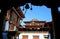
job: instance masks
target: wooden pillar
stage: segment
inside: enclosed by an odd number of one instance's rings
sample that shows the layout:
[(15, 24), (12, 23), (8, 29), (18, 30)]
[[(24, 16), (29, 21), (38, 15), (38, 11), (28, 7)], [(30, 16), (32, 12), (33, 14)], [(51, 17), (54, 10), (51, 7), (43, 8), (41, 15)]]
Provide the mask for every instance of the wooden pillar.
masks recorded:
[(17, 21), (17, 26), (16, 24), (17, 29), (20, 28), (20, 24), (21, 26), (20, 22), (20, 18), (18, 16)]
[(2, 10), (1, 8), (0, 19), (0, 39), (2, 39), (2, 34), (3, 28), (2, 30), (3, 26), (4, 22), (3, 23), (6, 13), (7, 10), (3, 8)]
[(10, 23), (9, 30), (15, 31), (14, 30), (14, 24), (12, 23)]
[[(59, 28), (60, 24), (60, 20), (58, 11), (58, 7), (54, 6), (52, 7), (51, 7), (52, 19), (53, 23), (51, 24), (53, 24), (52, 28), (53, 26), (53, 31), (52, 36), (54, 36), (54, 38), (52, 39), (59, 39), (60, 38), (59, 34), (60, 35), (59, 31), (60, 27)], [(59, 26), (58, 27), (58, 25), (59, 25)]]

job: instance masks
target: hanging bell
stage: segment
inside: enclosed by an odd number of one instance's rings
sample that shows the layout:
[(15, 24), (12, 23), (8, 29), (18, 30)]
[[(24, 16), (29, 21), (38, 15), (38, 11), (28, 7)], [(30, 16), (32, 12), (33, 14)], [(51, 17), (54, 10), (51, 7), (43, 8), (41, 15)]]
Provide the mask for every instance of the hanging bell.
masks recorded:
[(32, 4), (30, 9), (31, 11), (32, 9)]
[(23, 10), (24, 12), (24, 9)]
[(24, 11), (24, 5), (22, 10)]
[(32, 10), (32, 8), (29, 9)]
[(25, 7), (27, 9), (29, 9), (29, 5), (27, 3)]

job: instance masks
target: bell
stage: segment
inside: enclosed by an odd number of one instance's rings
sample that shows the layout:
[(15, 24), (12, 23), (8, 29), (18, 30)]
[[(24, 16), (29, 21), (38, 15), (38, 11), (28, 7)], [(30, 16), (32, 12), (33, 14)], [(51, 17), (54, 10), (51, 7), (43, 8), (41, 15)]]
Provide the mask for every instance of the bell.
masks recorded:
[(24, 9), (23, 10), (24, 12)]
[(22, 10), (24, 11), (24, 5)]
[(32, 8), (29, 9), (32, 10)]
[(29, 5), (27, 3), (25, 7), (27, 9), (29, 9)]
[(32, 4), (30, 9), (31, 11), (32, 9)]

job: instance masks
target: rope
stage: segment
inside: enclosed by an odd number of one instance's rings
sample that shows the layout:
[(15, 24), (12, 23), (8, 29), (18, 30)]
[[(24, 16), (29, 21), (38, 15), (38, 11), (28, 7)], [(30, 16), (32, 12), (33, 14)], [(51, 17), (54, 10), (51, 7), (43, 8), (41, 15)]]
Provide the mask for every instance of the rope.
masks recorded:
[(27, 8), (24, 14), (25, 15), (27, 11)]

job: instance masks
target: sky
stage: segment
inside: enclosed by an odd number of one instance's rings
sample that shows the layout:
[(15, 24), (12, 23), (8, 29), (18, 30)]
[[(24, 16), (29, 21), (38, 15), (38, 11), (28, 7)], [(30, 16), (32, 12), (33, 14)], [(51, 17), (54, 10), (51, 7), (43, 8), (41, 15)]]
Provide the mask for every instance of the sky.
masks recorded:
[[(36, 19), (40, 21), (44, 21), (48, 22), (52, 21), (51, 10), (52, 9), (45, 7), (47, 6), (36, 6), (32, 5), (32, 10), (29, 9), (31, 8), (27, 9), (27, 12), (26, 9), (23, 11), (23, 6), (20, 7), (23, 12), (25, 15), (25, 17), (21, 23), (23, 26), (24, 23), (22, 22), (27, 21), (29, 21), (33, 19)], [(29, 7), (31, 7), (31, 4), (29, 4)], [(26, 14), (25, 12), (26, 10)], [(25, 5), (24, 4), (24, 6), (25, 6)]]

